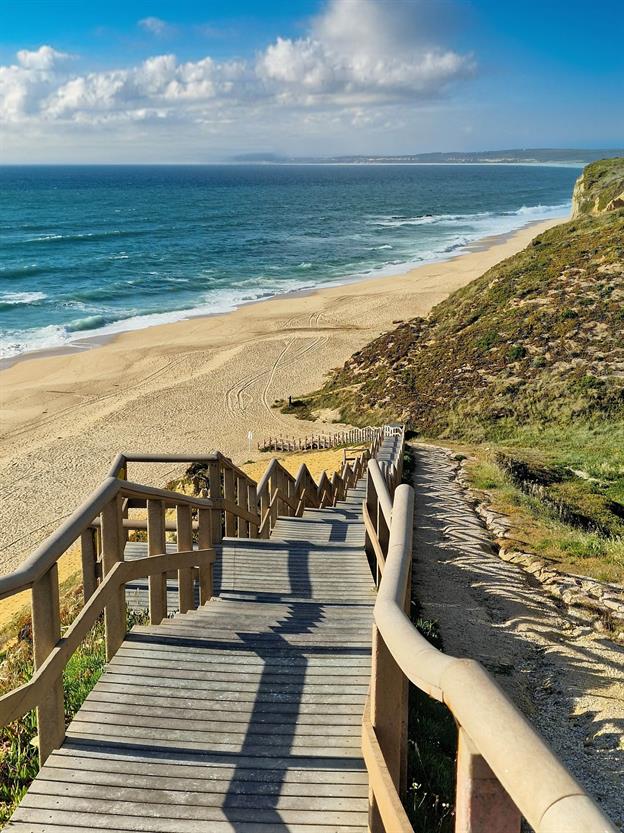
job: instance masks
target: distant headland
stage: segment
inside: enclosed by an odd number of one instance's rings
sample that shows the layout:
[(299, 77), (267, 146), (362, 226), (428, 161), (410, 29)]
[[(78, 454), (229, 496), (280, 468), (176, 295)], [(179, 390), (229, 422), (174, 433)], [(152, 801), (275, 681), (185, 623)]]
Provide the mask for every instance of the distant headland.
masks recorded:
[(470, 152), (436, 152), (413, 154), (389, 155), (343, 155), (323, 157), (294, 157), (271, 153), (248, 153), (234, 156), (228, 161), (240, 163), (259, 164), (263, 163), (270, 164), (542, 164), (572, 164), (585, 165), (597, 160), (624, 156), (624, 149), (584, 149), (531, 148), (527, 149), (513, 149)]

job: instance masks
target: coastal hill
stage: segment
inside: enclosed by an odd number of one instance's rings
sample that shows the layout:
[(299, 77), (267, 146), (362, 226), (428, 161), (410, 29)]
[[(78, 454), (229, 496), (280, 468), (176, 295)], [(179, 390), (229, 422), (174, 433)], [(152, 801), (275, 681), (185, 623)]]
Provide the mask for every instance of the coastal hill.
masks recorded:
[(467, 436), (502, 434), (509, 423), (550, 420), (560, 422), (621, 413), (624, 405), (624, 211), (616, 207), (618, 194), (624, 191), (624, 158), (589, 165), (577, 184), (575, 218), (536, 237), (527, 249), (504, 261), (435, 307), (430, 316), (405, 321), (352, 356), (310, 401), (310, 405), (338, 407), (343, 420), (357, 424), (386, 419), (406, 420), (417, 431)]
[[(502, 262), (436, 306), (428, 317), (406, 320), (353, 355), (343, 367), (333, 372), (320, 390), (295, 402), (289, 410), (304, 416), (333, 413), (336, 418), (357, 425), (401, 420), (423, 437), (461, 446), (478, 462), (474, 481), (478, 488), (498, 488), (499, 510), (520, 517), (518, 537), (543, 555), (556, 559), (573, 571), (623, 583), (624, 579), (624, 207), (624, 158), (589, 164), (576, 184), (574, 218), (537, 236), (526, 249)], [(526, 477), (557, 510), (556, 516), (577, 520), (586, 532), (555, 525), (551, 515), (510, 488), (509, 469)]]

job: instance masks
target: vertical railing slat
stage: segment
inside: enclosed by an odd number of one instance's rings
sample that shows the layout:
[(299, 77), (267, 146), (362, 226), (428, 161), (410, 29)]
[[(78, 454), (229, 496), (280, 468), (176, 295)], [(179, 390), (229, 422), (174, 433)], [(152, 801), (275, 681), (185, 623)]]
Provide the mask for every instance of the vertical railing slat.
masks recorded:
[[(213, 510), (200, 508), (198, 511), (198, 545), (199, 549), (210, 550), (214, 555), (214, 543), (222, 541), (221, 528), (221, 523), (220, 512)], [(210, 601), (214, 593), (213, 564), (211, 563), (207, 565), (200, 565), (199, 576), (200, 604), (205, 604)], [(215, 533), (215, 517), (218, 529)]]
[[(193, 550), (192, 529), (192, 514), (190, 505), (179, 504), (176, 509), (177, 551), (182, 552)], [(178, 579), (179, 611), (184, 613), (195, 608), (195, 599), (193, 573), (193, 568), (178, 569)]]
[[(32, 586), (32, 610), (33, 654), (34, 668), (38, 669), (45, 661), (61, 637), (58, 571), (56, 563)], [(65, 734), (63, 681), (61, 675), (46, 687), (37, 709), (39, 757), (42, 765), (53, 750), (62, 744)]]
[(97, 556), (97, 550), (96, 531), (93, 527), (89, 527), (82, 533), (80, 538), (82, 575), (83, 583), (83, 593), (84, 603), (87, 603), (95, 591), (97, 586), (96, 566)]
[(465, 731), (460, 726), (458, 736), (455, 823), (455, 833), (518, 833), (521, 829), (521, 814), (486, 762), (476, 749)]
[[(148, 556), (161, 555), (166, 553), (165, 512), (165, 506), (162, 500), (153, 499), (147, 501), (148, 549)], [(166, 573), (160, 573), (149, 577), (149, 606), (150, 624), (155, 625), (159, 624), (167, 615), (167, 580)]]
[[(121, 498), (115, 497), (103, 509), (101, 515), (102, 563), (103, 578), (119, 562), (123, 560), (124, 554), (124, 545), (121, 533)], [(106, 654), (107, 662), (111, 660), (122, 643), (126, 632), (126, 620), (125, 587), (121, 585), (107, 605), (105, 611), (105, 630)]]
[[(250, 512), (248, 486), (246, 478), (239, 476), (238, 479), (238, 503), (239, 507), (247, 512)], [(238, 536), (241, 538), (249, 538), (249, 521), (241, 516), (238, 520)]]
[[(225, 500), (232, 503), (236, 503), (234, 471), (227, 465), (223, 470), (224, 496)], [(225, 535), (229, 537), (235, 537), (237, 533), (237, 519), (235, 514), (226, 508), (225, 513)]]

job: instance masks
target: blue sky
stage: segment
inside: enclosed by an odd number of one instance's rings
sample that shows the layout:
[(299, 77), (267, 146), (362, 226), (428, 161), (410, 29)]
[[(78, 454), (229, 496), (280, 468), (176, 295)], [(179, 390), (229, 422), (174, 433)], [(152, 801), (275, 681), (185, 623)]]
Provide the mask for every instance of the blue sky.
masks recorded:
[(624, 145), (624, 74), (621, 53), (624, 36), (624, 4), (609, 0), (586, 2), (554, 0), (324, 0), (196, 2), (150, 0), (98, 3), (0, 0), (0, 162), (216, 162), (240, 153), (265, 152), (292, 155), (321, 155), (345, 153), (405, 153), (438, 150), (472, 150), (517, 147), (611, 147)]

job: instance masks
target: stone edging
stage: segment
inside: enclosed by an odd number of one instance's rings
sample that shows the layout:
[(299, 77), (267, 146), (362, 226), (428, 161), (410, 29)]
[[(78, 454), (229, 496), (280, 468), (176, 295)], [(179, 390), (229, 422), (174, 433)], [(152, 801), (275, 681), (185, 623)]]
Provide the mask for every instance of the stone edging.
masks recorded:
[(448, 456), (453, 466), (455, 478), (477, 513), (493, 536), (496, 552), (502, 560), (516, 564), (533, 575), (546, 591), (569, 607), (582, 608), (590, 614), (594, 628), (598, 630), (620, 630), (624, 628), (624, 586), (600, 581), (589, 577), (572, 575), (558, 570), (549, 562), (529, 551), (516, 549), (511, 534), (512, 524), (507, 516), (492, 509), (488, 494), (471, 488), (465, 466), (468, 459), (456, 454), (447, 448), (436, 446)]

